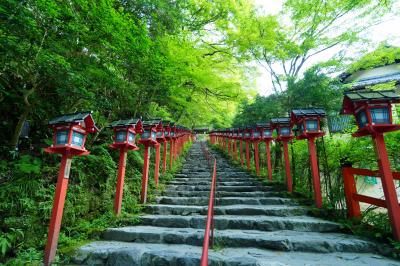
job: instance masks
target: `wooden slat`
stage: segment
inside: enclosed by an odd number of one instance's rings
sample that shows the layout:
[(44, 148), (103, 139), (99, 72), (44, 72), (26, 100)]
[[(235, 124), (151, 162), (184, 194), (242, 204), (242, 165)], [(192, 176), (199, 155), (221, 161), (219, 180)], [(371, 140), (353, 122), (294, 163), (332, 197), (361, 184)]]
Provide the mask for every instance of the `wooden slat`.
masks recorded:
[(373, 205), (385, 208), (387, 208), (385, 200), (375, 198), (368, 196), (357, 194), (353, 194), (353, 199), (357, 201), (368, 203)]

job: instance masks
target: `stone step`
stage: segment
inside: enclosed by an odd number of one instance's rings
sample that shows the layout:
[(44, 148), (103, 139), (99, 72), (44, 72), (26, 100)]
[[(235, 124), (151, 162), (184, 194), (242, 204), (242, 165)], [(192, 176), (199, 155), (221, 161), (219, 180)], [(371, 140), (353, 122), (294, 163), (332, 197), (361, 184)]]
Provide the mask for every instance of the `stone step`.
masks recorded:
[[(216, 197), (239, 197), (237, 198), (246, 197), (273, 197), (281, 195), (282, 193), (277, 191), (259, 192), (235, 192), (217, 191), (216, 193)], [(166, 191), (163, 196), (180, 197), (209, 197), (210, 192), (208, 191), (174, 191), (170, 190), (172, 191)]]
[[(226, 206), (215, 206), (214, 211), (215, 215), (258, 215), (281, 216), (288, 216), (305, 215), (308, 211), (306, 208), (298, 206), (274, 205), (230, 205)], [(186, 216), (195, 214), (206, 215), (208, 206), (186, 205), (148, 205), (147, 212), (152, 214), (171, 215), (182, 215)]]
[[(353, 236), (336, 233), (300, 232), (287, 230), (268, 232), (256, 230), (238, 230), (231, 229), (227, 230), (214, 230), (214, 243), (226, 247), (247, 247), (285, 251), (300, 251), (321, 253), (336, 252), (358, 252), (362, 253), (369, 252), (373, 252), (377, 250), (377, 244)], [(107, 229), (104, 234), (104, 239), (108, 240), (130, 242), (153, 243), (182, 244), (203, 246), (204, 229), (182, 228), (174, 228), (147, 226), (127, 226), (129, 227), (113, 228)]]
[[(244, 192), (263, 191), (270, 191), (274, 188), (272, 187), (261, 186), (257, 186), (253, 185), (255, 186), (218, 186), (217, 190), (219, 191), (236, 192)], [(200, 186), (180, 185), (168, 185), (165, 191), (208, 191), (210, 190), (210, 186)]]
[[(262, 197), (254, 198), (249, 197), (245, 198), (227, 197), (222, 198), (216, 198), (216, 206), (231, 205), (243, 204), (250, 205), (277, 205), (282, 204), (293, 205), (297, 204), (293, 200), (288, 198), (272, 197), (260, 198)], [(173, 197), (161, 196), (156, 199), (158, 204), (183, 205), (201, 205), (206, 206), (209, 201), (209, 197)]]
[[(125, 266), (129, 265), (152, 266), (168, 265), (191, 266), (199, 266), (202, 252), (202, 247), (187, 245), (181, 245), (121, 242), (117, 241), (96, 241), (80, 247), (73, 258), (73, 263), (80, 265), (104, 265)], [(279, 252), (254, 248), (225, 248), (216, 250), (209, 249), (209, 265), (229, 266), (234, 265), (258, 266), (277, 265), (291, 265), (295, 266), (314, 265), (335, 266), (342, 265), (363, 266), (367, 265), (382, 266), (399, 266), (400, 262), (376, 254), (362, 253), (336, 252), (332, 253), (286, 252)]]
[[(200, 186), (209, 186), (211, 185), (211, 181), (203, 180), (205, 181), (183, 181), (185, 182), (179, 181), (172, 181), (167, 184), (169, 185), (177, 185)], [(261, 185), (257, 183), (250, 181), (240, 181), (236, 182), (226, 181), (217, 181), (217, 186), (252, 186)]]
[[(332, 222), (306, 216), (291, 216), (287, 217), (271, 216), (240, 216), (224, 215), (220, 216), (216, 215), (214, 218), (214, 223), (215, 229), (220, 230), (233, 229), (252, 230), (269, 231), (288, 230), (310, 232), (330, 232), (342, 229), (341, 225)], [(143, 225), (163, 227), (184, 228), (195, 228), (204, 229), (206, 217), (203, 215), (188, 216), (172, 215), (146, 215), (141, 217), (141, 224)]]
[[(193, 172), (177, 174), (174, 176), (177, 178), (181, 178), (202, 177), (206, 178), (210, 176), (211, 172), (211, 170), (207, 170), (209, 171), (199, 172)], [(237, 177), (241, 178), (245, 177), (246, 178), (253, 178), (248, 173), (242, 172), (225, 172), (217, 171), (217, 176), (220, 177), (226, 177), (233, 178)]]
[[(256, 184), (261, 184), (260, 180), (255, 179), (251, 178), (225, 178), (217, 177), (217, 181), (230, 182), (252, 182)], [(171, 182), (175, 183), (180, 182), (203, 182), (208, 181), (206, 182), (211, 182), (211, 176), (207, 176), (209, 177), (194, 178), (196, 177), (188, 178), (177, 178), (172, 180)]]

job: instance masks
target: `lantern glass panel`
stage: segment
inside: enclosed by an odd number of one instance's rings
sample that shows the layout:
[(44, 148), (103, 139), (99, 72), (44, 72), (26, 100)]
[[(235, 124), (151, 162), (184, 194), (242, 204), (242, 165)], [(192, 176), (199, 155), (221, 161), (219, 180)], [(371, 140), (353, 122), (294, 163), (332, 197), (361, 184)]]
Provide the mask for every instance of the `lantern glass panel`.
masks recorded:
[(151, 132), (147, 130), (143, 132), (141, 136), (142, 139), (149, 139), (151, 136)]
[(85, 135), (82, 133), (75, 131), (74, 130), (72, 136), (72, 140), (71, 144), (77, 146), (81, 146), (83, 145), (84, 137)]
[(164, 136), (162, 135), (164, 135), (162, 131), (159, 132), (158, 133), (157, 131), (156, 136), (160, 138)]
[(60, 130), (56, 132), (56, 144), (59, 145), (66, 144), (68, 141), (68, 136), (69, 130)]
[(173, 137), (175, 136), (175, 132), (172, 131), (170, 135)]
[(272, 135), (272, 130), (263, 130), (263, 137), (271, 137)]
[(135, 142), (135, 134), (131, 132), (129, 132), (128, 137), (128, 142), (133, 143)]
[(280, 130), (280, 134), (283, 136), (289, 136), (290, 134), (290, 128), (288, 127), (282, 127)]
[(126, 131), (117, 131), (116, 134), (115, 141), (118, 142), (125, 142), (126, 140)]
[(253, 137), (258, 138), (260, 135), (261, 134), (257, 131), (253, 133)]
[[(318, 131), (318, 121), (316, 120), (307, 120), (306, 123), (306, 127), (307, 131)], [(303, 129), (302, 130), (303, 132)]]
[(245, 137), (250, 137), (250, 133), (248, 132), (246, 132), (245, 135)]
[(360, 111), (356, 116), (357, 117), (357, 121), (359, 125), (360, 128), (363, 128), (368, 122), (367, 116), (365, 110), (362, 110), (364, 111)]
[(156, 138), (156, 132), (152, 131), (151, 134), (152, 141), (153, 140), (157, 139)]
[(389, 110), (388, 109), (390, 108), (384, 107), (380, 108), (373, 108), (370, 110), (372, 118), (372, 122), (376, 124), (390, 124)]
[(299, 123), (298, 125), (297, 123), (297, 131), (301, 134), (302, 134), (304, 130), (303, 123)]

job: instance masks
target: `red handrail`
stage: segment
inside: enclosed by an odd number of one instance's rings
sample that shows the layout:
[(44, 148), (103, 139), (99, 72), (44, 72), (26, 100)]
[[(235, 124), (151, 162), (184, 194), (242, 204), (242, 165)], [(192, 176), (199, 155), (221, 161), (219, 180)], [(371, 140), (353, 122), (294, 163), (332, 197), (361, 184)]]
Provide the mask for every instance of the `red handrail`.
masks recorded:
[(205, 157), (210, 168), (211, 164), (211, 159), (213, 159), (213, 169), (212, 178), (208, 208), (207, 215), (205, 232), (204, 234), (203, 247), (201, 261), (201, 266), (208, 266), (208, 252), (210, 244), (210, 233), (211, 235), (211, 246), (213, 245), (214, 239), (214, 208), (215, 202), (216, 180), (216, 173), (217, 163), (216, 159), (206, 148), (204, 143), (202, 141), (202, 149)]

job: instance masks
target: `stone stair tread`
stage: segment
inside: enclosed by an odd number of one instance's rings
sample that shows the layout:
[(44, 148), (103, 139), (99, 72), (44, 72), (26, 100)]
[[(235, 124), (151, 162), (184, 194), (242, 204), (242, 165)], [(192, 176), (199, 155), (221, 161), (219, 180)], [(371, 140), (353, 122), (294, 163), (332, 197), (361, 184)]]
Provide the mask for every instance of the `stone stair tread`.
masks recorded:
[[(220, 216), (214, 216), (215, 228), (219, 230), (232, 229), (255, 229), (263, 231), (283, 230), (306, 231), (325, 232), (339, 230), (343, 227), (339, 224), (317, 218), (306, 216), (267, 216), (263, 215), (251, 216), (224, 215)], [(141, 225), (146, 225), (166, 227), (178, 227), (205, 228), (205, 220), (207, 218), (203, 215), (181, 216), (183, 215), (145, 215), (141, 217)]]
[[(269, 231), (228, 229), (226, 230), (214, 230), (214, 241), (228, 247), (251, 247), (287, 251), (302, 251), (319, 253), (340, 252), (345, 250), (349, 252), (373, 252), (378, 248), (375, 243), (350, 235), (338, 233), (301, 232), (286, 230), (267, 232)], [(188, 244), (202, 246), (203, 243), (204, 229), (184, 228), (175, 228), (148, 226), (139, 225), (116, 228), (109, 228), (104, 234), (104, 240), (135, 242), (181, 244)]]
[[(231, 192), (217, 191), (216, 194), (217, 197), (231, 197), (242, 198), (258, 196), (264, 196), (262, 197), (272, 196), (274, 197), (278, 195), (281, 195), (283, 193), (276, 191), (265, 191), (243, 192)], [(198, 197), (198, 195), (202, 195), (208, 197), (209, 195), (209, 191), (168, 191), (164, 193), (165, 196), (169, 196), (173, 195), (177, 197), (185, 195), (185, 197)]]
[[(295, 213), (300, 215), (306, 213), (308, 209), (300, 206), (278, 205), (254, 205), (234, 204), (236, 205), (220, 206), (216, 206), (214, 210), (216, 215), (227, 215), (231, 214), (234, 215), (254, 215), (269, 214), (267, 215), (291, 216)], [(192, 205), (161, 205), (155, 204), (157, 205), (148, 205), (148, 209), (157, 213), (164, 214), (159, 212), (170, 211), (178, 214), (177, 212), (181, 211), (186, 214), (189, 215), (193, 213), (199, 213), (206, 214), (208, 206)]]
[[(74, 258), (74, 262), (79, 264), (94, 265), (116, 265), (120, 266), (125, 265), (155, 266), (164, 265), (195, 266), (199, 266), (202, 249), (203, 248), (189, 245), (168, 244), (136, 243), (113, 241), (97, 241), (85, 245), (79, 248)], [(325, 254), (303, 252), (281, 252), (252, 248), (223, 248), (216, 251), (211, 249), (209, 252), (209, 262), (213, 265), (229, 266), (234, 265), (256, 266), (291, 265), (295, 266), (314, 265), (336, 266), (341, 265), (364, 266), (364, 265), (385, 266), (400, 266), (400, 262), (374, 254), (365, 253), (336, 252)]]
[[(222, 206), (242, 204), (251, 205), (262, 205), (277, 204), (281, 204), (296, 205), (297, 203), (293, 200), (289, 198), (275, 197), (246, 197), (242, 198), (232, 197), (216, 197), (216, 206)], [(209, 201), (209, 197), (176, 197), (162, 196), (156, 198), (157, 204), (181, 205), (183, 204), (188, 205), (206, 205)]]

